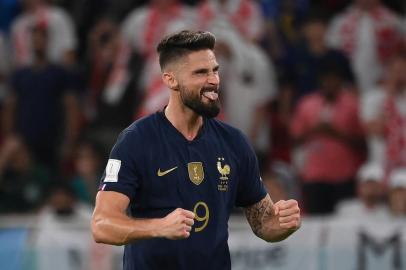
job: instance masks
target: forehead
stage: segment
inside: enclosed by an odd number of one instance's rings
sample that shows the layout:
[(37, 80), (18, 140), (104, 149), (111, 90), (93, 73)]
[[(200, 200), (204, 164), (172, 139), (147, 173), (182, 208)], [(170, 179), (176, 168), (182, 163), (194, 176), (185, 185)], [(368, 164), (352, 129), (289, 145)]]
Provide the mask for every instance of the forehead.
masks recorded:
[(191, 69), (200, 68), (207, 67), (205, 68), (210, 68), (215, 66), (218, 65), (216, 59), (214, 52), (212, 50), (206, 49), (208, 50), (202, 50), (194, 52), (189, 53), (185, 58), (185, 65), (186, 67)]

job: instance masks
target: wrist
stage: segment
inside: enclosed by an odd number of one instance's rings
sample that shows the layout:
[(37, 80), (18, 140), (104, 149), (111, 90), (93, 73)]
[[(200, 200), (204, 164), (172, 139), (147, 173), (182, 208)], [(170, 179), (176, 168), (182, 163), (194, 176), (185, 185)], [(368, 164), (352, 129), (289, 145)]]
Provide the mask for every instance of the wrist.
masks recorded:
[(162, 238), (166, 237), (164, 233), (163, 226), (164, 228), (164, 218), (160, 218), (156, 219), (152, 219), (153, 224), (152, 228), (151, 233), (152, 238)]

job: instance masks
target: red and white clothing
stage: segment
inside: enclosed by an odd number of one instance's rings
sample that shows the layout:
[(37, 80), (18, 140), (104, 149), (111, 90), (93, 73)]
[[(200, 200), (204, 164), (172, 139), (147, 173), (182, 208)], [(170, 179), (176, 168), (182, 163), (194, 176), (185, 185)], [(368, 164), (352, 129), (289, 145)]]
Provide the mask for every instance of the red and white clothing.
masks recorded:
[[(302, 147), (305, 155), (305, 162), (300, 172), (303, 181), (308, 183), (324, 181), (329, 181), (326, 183), (339, 183), (352, 179), (355, 175), (361, 162), (361, 158), (359, 154), (353, 150), (350, 146), (339, 140), (330, 136), (319, 134), (315, 134), (308, 138)], [(348, 136), (360, 137), (363, 133), (359, 119), (358, 112), (358, 100), (355, 95), (343, 89), (334, 103), (327, 103), (325, 99), (321, 94), (317, 93), (312, 94), (305, 97), (300, 101), (291, 123), (291, 133), (294, 138), (300, 137), (307, 133), (323, 121), (327, 122), (340, 132)]]
[(400, 48), (405, 36), (404, 27), (400, 18), (384, 6), (380, 6), (370, 11), (364, 11), (353, 5), (348, 8), (344, 13), (340, 14), (332, 20), (327, 36), (327, 42), (334, 48), (342, 50), (350, 57), (358, 82), (361, 91), (367, 91), (375, 86), (382, 78), (384, 66), (394, 53)]
[(129, 43), (132, 49), (140, 53), (145, 57), (148, 57), (155, 53), (156, 46), (163, 37), (170, 32), (173, 25), (179, 23), (185, 25), (188, 29), (193, 28), (193, 10), (180, 4), (174, 4), (163, 11), (153, 5), (146, 6), (138, 8), (131, 12), (123, 22), (122, 31), (123, 36)]
[(264, 21), (259, 7), (255, 1), (247, 0), (228, 0), (225, 4), (221, 4), (218, 0), (205, 0), (197, 8), (197, 18), (198, 28), (202, 30), (207, 30), (212, 28), (217, 24), (224, 24), (235, 29), (245, 38), (252, 40), (258, 40), (264, 32)]
[(406, 90), (396, 95), (389, 94), (384, 88), (377, 88), (364, 96), (362, 100), (362, 119), (364, 123), (376, 119), (383, 119), (384, 125), (384, 134), (382, 138), (375, 138), (374, 144), (372, 150), (380, 149), (380, 152), (372, 151), (373, 156), (370, 159), (376, 160), (385, 165), (387, 172), (396, 167), (406, 167)]
[(152, 5), (141, 7), (136, 9), (128, 15), (124, 22), (121, 30), (124, 38), (132, 50), (141, 54), (145, 61), (144, 69), (141, 73), (141, 82), (140, 88), (144, 90), (143, 97), (143, 101), (140, 105), (139, 112), (134, 116), (137, 118), (153, 113), (161, 109), (168, 103), (169, 97), (169, 91), (162, 81), (160, 68), (158, 62), (158, 56), (156, 52), (156, 46), (163, 37), (169, 33), (185, 29), (194, 29), (193, 16), (193, 10), (178, 3), (163, 11)]
[(14, 62), (17, 66), (22, 66), (31, 64), (33, 60), (33, 54), (31, 46), (31, 33), (32, 27), (40, 25), (48, 28), (48, 59), (53, 62), (60, 63), (64, 60), (65, 53), (74, 50), (77, 45), (77, 40), (75, 34), (73, 22), (67, 13), (62, 9), (58, 7), (44, 5), (32, 12), (26, 12), (20, 15), (13, 23), (11, 33)]

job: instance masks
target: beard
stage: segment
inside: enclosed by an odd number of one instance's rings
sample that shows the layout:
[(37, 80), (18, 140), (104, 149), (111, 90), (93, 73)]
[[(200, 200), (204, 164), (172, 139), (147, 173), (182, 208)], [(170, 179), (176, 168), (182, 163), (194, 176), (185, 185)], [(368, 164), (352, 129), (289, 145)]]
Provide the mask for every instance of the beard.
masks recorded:
[(183, 104), (192, 110), (199, 115), (207, 118), (211, 118), (215, 117), (219, 114), (220, 110), (220, 103), (219, 98), (206, 104), (202, 100), (202, 96), (204, 92), (218, 91), (216, 87), (204, 87), (200, 90), (198, 94), (196, 94), (192, 91), (182, 86), (179, 87), (180, 95)]

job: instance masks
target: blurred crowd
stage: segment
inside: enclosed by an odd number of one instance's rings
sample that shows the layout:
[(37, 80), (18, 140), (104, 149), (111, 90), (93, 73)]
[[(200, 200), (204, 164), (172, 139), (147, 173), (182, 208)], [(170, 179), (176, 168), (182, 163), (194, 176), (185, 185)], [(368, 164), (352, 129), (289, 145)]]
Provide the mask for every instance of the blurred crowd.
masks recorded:
[(307, 0), (152, 0), (148, 1), (126, 0), (89, 0), (85, 1), (43, 0), (1, 0), (0, 6), (0, 213), (36, 213), (45, 205), (52, 206), (58, 215), (71, 214), (78, 205), (93, 206), (99, 182), (108, 154), (119, 132), (135, 120), (164, 108), (170, 95), (162, 82), (155, 47), (163, 36), (182, 29), (209, 30), (217, 36), (216, 55), (220, 66), (222, 111), (220, 119), (242, 130), (252, 143), (257, 153), (264, 181), (273, 199), (297, 198), (305, 214), (312, 215), (326, 215), (336, 213), (347, 216), (378, 215), (406, 217), (406, 5), (404, 1), (358, 0), (311, 1)]

